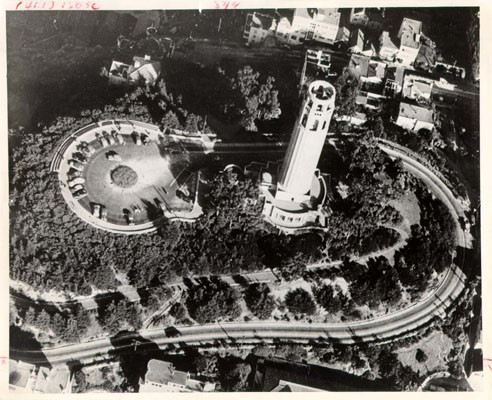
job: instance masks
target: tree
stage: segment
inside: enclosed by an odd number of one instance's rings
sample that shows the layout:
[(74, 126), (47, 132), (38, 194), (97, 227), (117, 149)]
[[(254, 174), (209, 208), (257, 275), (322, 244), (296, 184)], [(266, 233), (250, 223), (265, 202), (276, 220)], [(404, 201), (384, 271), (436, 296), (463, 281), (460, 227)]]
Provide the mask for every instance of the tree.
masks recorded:
[(192, 359), (192, 364), (196, 372), (203, 375), (210, 376), (215, 376), (217, 372), (218, 355), (214, 354), (210, 354), (206, 353), (206, 354), (195, 352)]
[(415, 359), (420, 363), (424, 363), (427, 361), (428, 357), (426, 353), (420, 348), (418, 348), (416, 352)]
[(301, 288), (297, 288), (288, 292), (285, 298), (285, 302), (287, 306), (290, 311), (296, 314), (304, 314), (311, 315), (316, 312), (316, 305), (311, 295), (305, 290)]
[(170, 315), (171, 315), (176, 318), (177, 321), (182, 321), (186, 318), (187, 314), (187, 312), (186, 308), (182, 303), (178, 302), (177, 302), (172, 305), (172, 306), (169, 311)]
[(224, 390), (229, 391), (235, 392), (239, 391), (243, 391), (247, 389), (247, 382), (249, 375), (251, 372), (251, 367), (248, 363), (242, 362), (242, 360), (238, 362), (234, 362), (230, 360), (226, 360), (221, 367), (220, 380), (221, 385)]
[(347, 67), (345, 67), (341, 75), (336, 80), (334, 85), (337, 93), (336, 112), (339, 115), (346, 115), (350, 116), (354, 114), (356, 110), (356, 105), (355, 101), (357, 96), (359, 93), (360, 85), (358, 81), (349, 71)]
[(274, 87), (275, 78), (268, 76), (264, 83), (260, 83), (260, 76), (259, 72), (255, 72), (250, 66), (245, 66), (237, 71), (236, 76), (231, 81), (231, 86), (232, 90), (236, 95), (231, 105), (226, 106), (226, 111), (231, 117), (240, 116), (240, 123), (249, 131), (257, 131), (256, 121), (277, 119), (281, 114), (280, 104), (278, 100), (278, 92)]
[(241, 309), (238, 301), (239, 295), (237, 291), (222, 281), (217, 279), (204, 285), (200, 286), (189, 292), (186, 301), (186, 306), (191, 317), (200, 323), (211, 322), (221, 318), (237, 318), (241, 313)]
[(308, 353), (305, 347), (301, 345), (295, 344), (278, 344), (275, 349), (275, 356), (288, 360), (288, 361), (299, 362), (307, 358)]
[(47, 311), (43, 308), (40, 313), (37, 315), (35, 324), (37, 328), (38, 328), (43, 331), (47, 331), (50, 327), (51, 323), (51, 318)]
[(267, 284), (261, 283), (256, 283), (249, 286), (244, 295), (246, 303), (248, 307), (252, 312), (256, 316), (261, 319), (267, 319), (270, 317), (275, 305), (271, 295), (270, 294), (270, 290)]
[(339, 291), (336, 292), (331, 285), (325, 285), (319, 286), (313, 286), (313, 293), (315, 297), (317, 302), (330, 313), (336, 313), (340, 311), (348, 302), (348, 298), (344, 294)]
[(24, 325), (33, 326), (35, 325), (36, 317), (36, 313), (33, 307), (29, 307), (29, 308), (24, 317)]
[(391, 304), (396, 303), (401, 297), (398, 274), (385, 257), (381, 256), (375, 259), (371, 258), (367, 263), (367, 268), (363, 274), (358, 276), (350, 285), (350, 291), (352, 299), (357, 305), (367, 305), (372, 308), (377, 307), (381, 302)]
[(99, 315), (98, 319), (102, 326), (108, 330), (110, 334), (115, 334), (120, 330), (129, 326), (131, 329), (138, 330), (141, 326), (140, 313), (136, 305), (125, 299), (117, 301), (114, 300), (108, 305), (99, 310)]

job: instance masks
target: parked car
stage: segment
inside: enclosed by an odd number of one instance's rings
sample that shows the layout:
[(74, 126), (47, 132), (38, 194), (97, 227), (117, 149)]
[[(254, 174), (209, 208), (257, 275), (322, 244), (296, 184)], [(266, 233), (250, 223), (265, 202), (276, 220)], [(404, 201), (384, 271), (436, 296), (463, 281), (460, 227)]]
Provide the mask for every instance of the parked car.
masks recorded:
[(112, 131), (112, 135), (118, 143), (118, 144), (123, 145), (125, 145), (125, 141), (123, 137), (118, 133), (116, 131)]
[(134, 138), (135, 144), (139, 146), (142, 145), (142, 141), (140, 135), (137, 133), (136, 132), (133, 136)]
[(72, 159), (71, 159), (69, 160), (68, 161), (68, 165), (69, 165), (73, 168), (79, 171), (82, 171), (84, 167), (83, 164), (76, 160)]
[(84, 178), (79, 176), (80, 177), (75, 177), (67, 181), (69, 187), (72, 187), (78, 184), (85, 184), (85, 180)]
[(73, 197), (77, 200), (79, 200), (86, 196), (87, 196), (87, 191), (85, 189), (81, 189), (73, 193)]
[(80, 177), (82, 176), (82, 172), (78, 170), (71, 168), (70, 169), (67, 173), (67, 176), (71, 179), (76, 177)]
[(134, 219), (133, 215), (132, 215), (128, 213), (127, 215), (126, 213), (126, 217), (128, 225), (134, 225)]
[(101, 206), (98, 204), (92, 204), (92, 215), (98, 218), (100, 218), (101, 214)]
[(107, 221), (107, 210), (105, 206), (101, 206), (101, 217), (100, 215), (101, 220), (106, 221)]
[(72, 154), (72, 158), (77, 161), (82, 162), (80, 163), (85, 164), (87, 161), (87, 159), (85, 155), (81, 152), (76, 152)]
[(120, 161), (122, 160), (120, 155), (118, 153), (114, 152), (109, 152), (107, 153), (106, 154), (106, 158), (110, 161)]
[(83, 185), (81, 184), (76, 184), (69, 189), (71, 190), (72, 194), (74, 194), (78, 191), (83, 190), (85, 190)]
[(113, 136), (109, 135), (111, 134), (106, 133), (104, 136), (108, 142), (110, 146), (111, 145), (113, 145), (117, 142), (116, 141)]
[(99, 141), (102, 146), (102, 147), (106, 147), (110, 145), (109, 141), (102, 135), (98, 133), (96, 135), (97, 140)]

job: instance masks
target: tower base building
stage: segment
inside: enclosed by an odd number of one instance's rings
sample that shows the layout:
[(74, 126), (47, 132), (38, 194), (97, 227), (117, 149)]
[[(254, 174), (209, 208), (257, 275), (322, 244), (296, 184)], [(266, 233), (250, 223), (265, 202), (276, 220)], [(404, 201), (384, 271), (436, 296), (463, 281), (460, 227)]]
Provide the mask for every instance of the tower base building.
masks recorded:
[(294, 126), (285, 157), (281, 165), (270, 163), (259, 171), (261, 179), (260, 188), (265, 200), (263, 214), (266, 220), (285, 232), (290, 233), (303, 228), (320, 227), (326, 227), (327, 223), (328, 212), (324, 206), (328, 195), (327, 175), (321, 173), (317, 166), (324, 144), (334, 109), (335, 99), (335, 89), (331, 84), (325, 81), (319, 80), (311, 83), (304, 98), (299, 115)]

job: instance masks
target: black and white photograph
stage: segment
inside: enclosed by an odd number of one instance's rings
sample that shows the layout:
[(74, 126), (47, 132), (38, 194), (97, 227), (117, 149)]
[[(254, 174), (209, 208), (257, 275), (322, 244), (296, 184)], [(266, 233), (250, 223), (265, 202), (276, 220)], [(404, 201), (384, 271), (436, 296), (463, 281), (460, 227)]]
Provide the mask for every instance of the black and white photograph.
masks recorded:
[(265, 1), (264, 8), (248, 9), (248, 1), (213, 1), (204, 9), (145, 8), (145, 1), (132, 3), (133, 9), (103, 9), (103, 2), (18, 2), (5, 12), (8, 152), (8, 265), (9, 323), (8, 327), (8, 394), (137, 393), (194, 393), (242, 392), (485, 392), (489, 365), (483, 350), (480, 160), (480, 24), (480, 1), (473, 6), (393, 7), (343, 7), (343, 3), (323, 2), (343, 8), (275, 8)]

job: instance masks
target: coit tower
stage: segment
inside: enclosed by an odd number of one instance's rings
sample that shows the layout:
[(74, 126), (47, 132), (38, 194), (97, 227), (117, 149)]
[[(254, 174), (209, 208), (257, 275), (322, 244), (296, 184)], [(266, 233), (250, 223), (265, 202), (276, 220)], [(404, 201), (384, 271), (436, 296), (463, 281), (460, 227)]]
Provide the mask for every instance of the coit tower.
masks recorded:
[(305, 200), (310, 191), (314, 175), (325, 141), (334, 109), (335, 101), (335, 88), (328, 82), (318, 79), (310, 84), (294, 127), (285, 158), (279, 172), (277, 192), (275, 198), (287, 201), (300, 202)]

